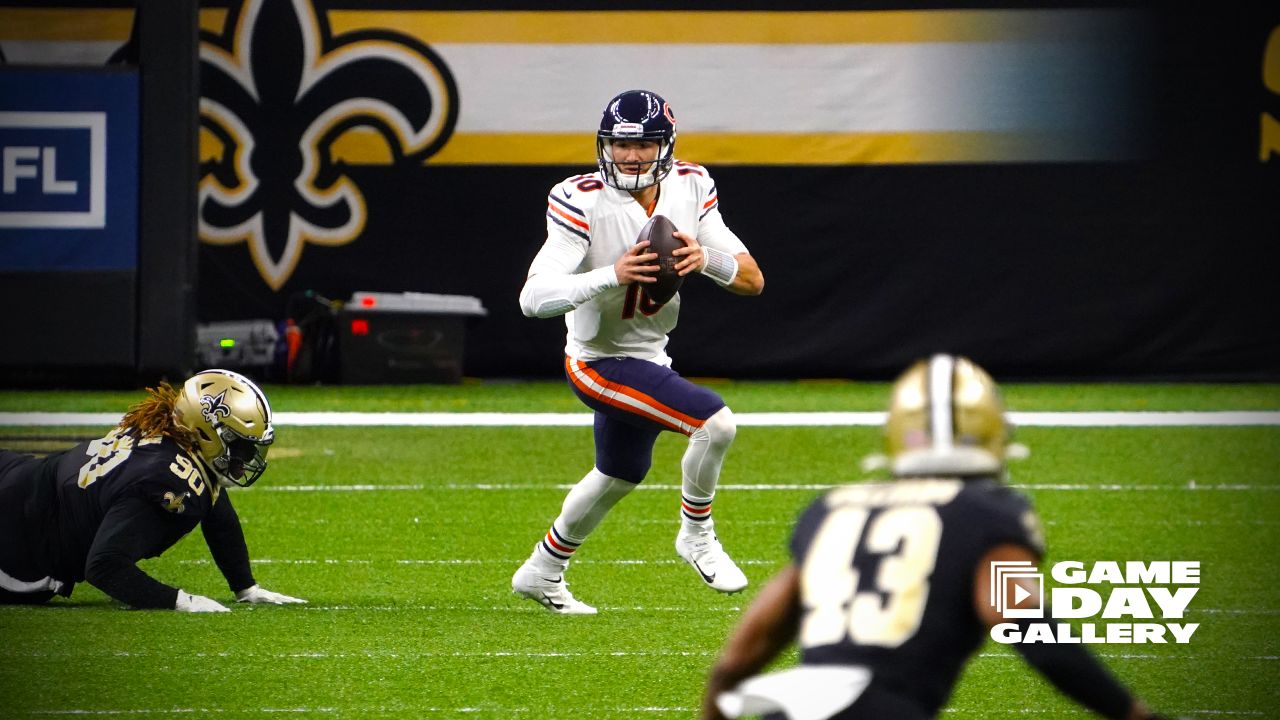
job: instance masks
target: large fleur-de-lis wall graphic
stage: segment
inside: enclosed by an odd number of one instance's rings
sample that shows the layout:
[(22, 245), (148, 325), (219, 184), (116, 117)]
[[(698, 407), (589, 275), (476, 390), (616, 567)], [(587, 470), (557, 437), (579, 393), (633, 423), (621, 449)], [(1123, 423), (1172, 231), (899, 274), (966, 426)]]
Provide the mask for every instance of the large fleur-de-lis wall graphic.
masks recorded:
[(247, 243), (253, 261), (266, 285), (278, 291), (292, 275), (307, 244), (342, 245), (359, 237), (368, 215), (360, 188), (347, 176), (335, 150), (356, 135), (377, 137), (384, 144), (383, 163), (421, 162), (439, 150), (451, 135), (458, 112), (457, 88), (445, 64), (427, 45), (392, 31), (363, 31), (332, 37), (326, 17), (314, 9), (311, 0), (246, 0), (229, 10), (222, 34), (201, 36), (201, 179), (199, 187), (199, 230), (202, 241), (213, 244)]

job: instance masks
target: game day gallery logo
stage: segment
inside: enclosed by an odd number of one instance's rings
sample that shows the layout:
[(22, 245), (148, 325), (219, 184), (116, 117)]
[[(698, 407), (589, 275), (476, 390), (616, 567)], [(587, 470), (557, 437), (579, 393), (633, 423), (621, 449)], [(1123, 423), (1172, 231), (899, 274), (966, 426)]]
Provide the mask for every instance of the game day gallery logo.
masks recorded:
[(989, 602), (1007, 621), (991, 627), (991, 638), (1000, 643), (1092, 643), (1123, 644), (1188, 642), (1200, 624), (1182, 622), (1187, 607), (1199, 590), (1200, 565), (1198, 561), (1117, 562), (1103, 561), (1088, 564), (1071, 560), (1054, 563), (1050, 573), (1057, 586), (1050, 588), (1046, 604), (1044, 575), (1029, 561), (995, 561), (991, 563)]

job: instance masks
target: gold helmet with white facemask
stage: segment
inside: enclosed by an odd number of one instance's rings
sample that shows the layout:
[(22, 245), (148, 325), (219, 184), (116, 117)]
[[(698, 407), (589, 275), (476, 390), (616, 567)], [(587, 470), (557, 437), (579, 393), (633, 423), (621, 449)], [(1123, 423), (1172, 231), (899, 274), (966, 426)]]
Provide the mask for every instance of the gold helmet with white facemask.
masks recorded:
[(998, 474), (1003, 471), (1011, 434), (999, 388), (987, 372), (967, 358), (942, 354), (912, 364), (895, 382), (885, 428), (885, 448), (890, 470), (894, 476), (953, 476)]
[(211, 368), (196, 374), (185, 382), (174, 404), (175, 420), (195, 433), (197, 453), (207, 468), (214, 473), (222, 485), (232, 484), (247, 488), (266, 470), (266, 453), (274, 438), (271, 408), (264, 393), (249, 379), (233, 371)]

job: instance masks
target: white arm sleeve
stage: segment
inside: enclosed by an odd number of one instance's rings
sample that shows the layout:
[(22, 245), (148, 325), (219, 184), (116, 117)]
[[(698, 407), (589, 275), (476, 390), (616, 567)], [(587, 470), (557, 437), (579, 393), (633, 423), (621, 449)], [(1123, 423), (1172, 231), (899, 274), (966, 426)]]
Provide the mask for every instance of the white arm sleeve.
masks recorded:
[(547, 318), (563, 315), (595, 297), (606, 289), (619, 286), (616, 273), (612, 265), (581, 273), (575, 273), (586, 253), (586, 245), (551, 234), (531, 265), (528, 278), (520, 294), (520, 304), (523, 314), (529, 317)]
[(607, 266), (584, 273), (570, 274), (539, 273), (528, 278), (520, 295), (521, 312), (530, 317), (548, 318), (563, 315), (595, 297), (604, 290), (619, 285), (613, 266)]

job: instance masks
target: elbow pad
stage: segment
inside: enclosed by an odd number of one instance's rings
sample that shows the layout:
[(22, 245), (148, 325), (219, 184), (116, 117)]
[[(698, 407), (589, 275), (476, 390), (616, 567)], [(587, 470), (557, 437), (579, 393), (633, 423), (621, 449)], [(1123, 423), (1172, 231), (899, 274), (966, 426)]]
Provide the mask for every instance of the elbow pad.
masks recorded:
[(535, 274), (528, 278), (520, 294), (520, 304), (523, 314), (529, 317), (547, 318), (563, 315), (590, 300), (605, 290), (618, 285), (617, 278), (613, 266), (607, 266), (584, 273), (572, 274)]

